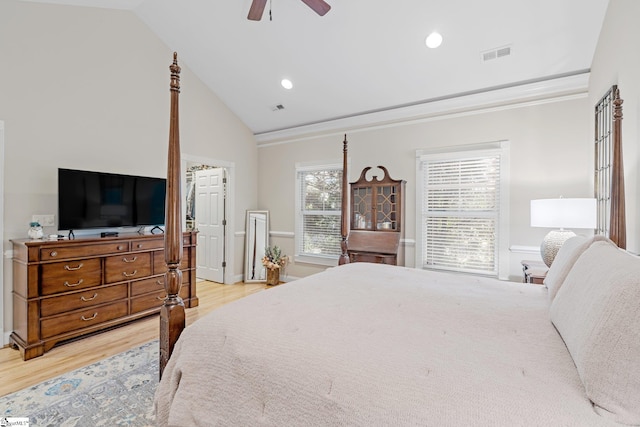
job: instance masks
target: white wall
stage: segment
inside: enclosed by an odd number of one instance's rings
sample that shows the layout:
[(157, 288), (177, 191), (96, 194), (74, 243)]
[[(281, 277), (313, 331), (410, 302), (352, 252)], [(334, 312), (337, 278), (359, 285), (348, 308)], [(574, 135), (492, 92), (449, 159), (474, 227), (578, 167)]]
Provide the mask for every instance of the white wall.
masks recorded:
[[(640, 25), (640, 2), (636, 0), (610, 0), (592, 64), (589, 86), (589, 103), (593, 107), (613, 84), (617, 84), (623, 101), (622, 137), (625, 175), (627, 231), (627, 249), (635, 254), (640, 253), (640, 212), (638, 208), (640, 201), (639, 169), (640, 165), (640, 100)], [(594, 129), (593, 117), (589, 128)]]
[[(0, 119), (5, 123), (4, 251), (11, 249), (9, 239), (25, 237), (32, 214), (57, 214), (57, 171), (59, 167), (156, 176), (166, 176), (169, 115), (169, 66), (173, 60), (172, 53), (133, 13), (125, 11), (2, 0), (0, 7)], [(236, 190), (232, 234), (244, 229), (244, 211), (256, 207), (257, 153), (255, 139), (250, 131), (189, 69), (189, 65), (181, 62), (180, 128), (182, 152), (189, 155), (221, 160), (235, 165)], [(3, 284), (5, 336), (12, 328), (11, 292), (12, 285), (11, 261), (5, 258)], [(235, 254), (233, 276), (242, 274), (242, 251), (234, 248), (229, 253)], [(52, 228), (44, 230), (47, 234), (58, 231)], [(234, 241), (242, 247), (242, 238)]]
[[(364, 167), (382, 165), (386, 167), (393, 178), (407, 180), (406, 238), (410, 243), (415, 240), (415, 190), (415, 150), (505, 140), (509, 140), (511, 145), (510, 195), (509, 246), (538, 247), (548, 230), (529, 227), (529, 203), (531, 199), (560, 197), (592, 197), (592, 133), (589, 122), (591, 110), (587, 94), (583, 93), (550, 102), (507, 107), (502, 110), (489, 110), (379, 128), (348, 132), (350, 163), (349, 181), (355, 181)], [(271, 211), (271, 229), (281, 233), (272, 238), (272, 243), (283, 247), (286, 254), (293, 255), (294, 247), (293, 239), (295, 163), (319, 160), (341, 160), (343, 135), (332, 135), (259, 146), (259, 207)], [(521, 280), (521, 260), (539, 256), (536, 252), (529, 254), (511, 253), (509, 269), (513, 280)], [(287, 268), (290, 276), (301, 276), (321, 270), (319, 266), (295, 264)], [(410, 244), (406, 252), (406, 265), (414, 266), (415, 247)]]

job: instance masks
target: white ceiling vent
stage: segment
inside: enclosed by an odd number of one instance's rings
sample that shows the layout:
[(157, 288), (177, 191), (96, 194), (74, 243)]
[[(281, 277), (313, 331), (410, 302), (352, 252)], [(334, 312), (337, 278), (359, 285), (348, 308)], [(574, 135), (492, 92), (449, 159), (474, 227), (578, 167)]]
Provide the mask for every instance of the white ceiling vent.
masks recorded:
[(271, 107), (271, 111), (277, 112), (276, 111), (284, 110), (285, 107), (281, 104), (278, 104)]
[(489, 50), (481, 53), (481, 58), (483, 62), (484, 62), (504, 57), (511, 55), (511, 46), (506, 46), (498, 48)]

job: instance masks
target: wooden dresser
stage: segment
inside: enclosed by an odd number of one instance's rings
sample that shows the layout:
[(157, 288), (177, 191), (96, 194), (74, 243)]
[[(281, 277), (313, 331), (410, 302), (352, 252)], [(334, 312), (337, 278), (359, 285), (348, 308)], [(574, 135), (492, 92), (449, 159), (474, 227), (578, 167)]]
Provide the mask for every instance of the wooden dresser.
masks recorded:
[[(164, 257), (164, 235), (121, 234), (116, 237), (80, 237), (70, 240), (49, 241), (45, 240), (13, 240), (13, 314), (14, 330), (10, 337), (12, 343), (20, 349), (23, 359), (27, 360), (41, 355), (59, 342), (109, 328), (123, 323), (159, 312), (165, 296), (163, 281), (167, 269)], [(198, 306), (195, 283), (196, 259), (196, 232), (184, 232), (183, 237), (183, 256), (181, 261), (182, 283), (180, 293), (186, 308)]]
[(404, 249), (401, 242), (404, 237), (404, 213), (405, 207), (404, 192), (406, 181), (402, 180), (393, 180), (384, 166), (377, 166), (385, 174), (381, 180), (375, 174), (370, 181), (366, 177), (371, 167), (364, 168), (358, 181), (350, 183), (350, 231), (347, 243), (347, 250), (350, 262), (368, 262), (398, 265), (405, 266)]

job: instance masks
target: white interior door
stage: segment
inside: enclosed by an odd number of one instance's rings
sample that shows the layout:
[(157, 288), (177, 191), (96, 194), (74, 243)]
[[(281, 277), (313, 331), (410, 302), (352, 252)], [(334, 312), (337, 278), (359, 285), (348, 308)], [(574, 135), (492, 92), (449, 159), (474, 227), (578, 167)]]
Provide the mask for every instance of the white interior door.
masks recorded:
[(196, 276), (203, 279), (224, 283), (224, 264), (225, 202), (225, 169), (221, 168), (214, 169), (200, 170), (195, 172), (195, 190), (196, 194), (195, 207), (195, 220), (198, 232), (198, 242), (196, 260), (197, 267)]

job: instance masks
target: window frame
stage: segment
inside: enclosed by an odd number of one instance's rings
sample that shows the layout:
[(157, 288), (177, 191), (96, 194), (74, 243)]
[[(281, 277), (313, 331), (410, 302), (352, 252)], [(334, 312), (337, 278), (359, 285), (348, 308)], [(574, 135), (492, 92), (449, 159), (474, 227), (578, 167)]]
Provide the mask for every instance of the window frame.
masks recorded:
[[(294, 245), (294, 258), (295, 262), (300, 263), (315, 264), (325, 266), (336, 266), (341, 249), (338, 242), (338, 254), (334, 255), (317, 255), (306, 253), (302, 253), (303, 238), (302, 234), (304, 213), (302, 207), (302, 202), (301, 198), (302, 192), (302, 183), (300, 177), (300, 173), (307, 172), (333, 170), (338, 170), (344, 173), (342, 161), (336, 160), (327, 161), (301, 162), (295, 164), (295, 222)], [(341, 219), (342, 209), (338, 209), (335, 213), (329, 213), (325, 211), (316, 211), (308, 212), (305, 214), (317, 214), (337, 216)], [(340, 200), (342, 200), (342, 189), (340, 186)]]
[(495, 156), (500, 156), (499, 191), (499, 208), (497, 209), (495, 269), (492, 273), (473, 273), (465, 271), (461, 271), (466, 274), (474, 274), (497, 277), (502, 280), (509, 280), (509, 250), (508, 246), (509, 238), (509, 199), (510, 143), (506, 140), (476, 144), (435, 148), (433, 149), (416, 151), (416, 234), (415, 267), (421, 269), (431, 269), (439, 271), (459, 271), (455, 269), (433, 268), (423, 266), (424, 250), (423, 236), (425, 231), (423, 225), (423, 206), (425, 199), (423, 161), (444, 161), (449, 160), (453, 161), (472, 157)]

